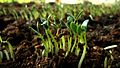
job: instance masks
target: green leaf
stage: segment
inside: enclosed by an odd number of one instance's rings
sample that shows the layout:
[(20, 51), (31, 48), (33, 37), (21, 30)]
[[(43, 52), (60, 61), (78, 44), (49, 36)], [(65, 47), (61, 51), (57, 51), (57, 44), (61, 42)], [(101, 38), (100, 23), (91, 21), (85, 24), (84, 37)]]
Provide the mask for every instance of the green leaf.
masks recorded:
[(68, 16), (67, 19), (67, 26), (70, 28), (71, 21), (72, 23), (74, 20), (73, 16)]
[(75, 19), (71, 16), (68, 16), (67, 18), (67, 22), (73, 22), (74, 20)]
[(14, 54), (12, 45), (8, 42), (7, 42), (10, 53), (10, 55), (14, 62), (15, 58), (14, 60)]
[(18, 19), (18, 17), (19, 19), (18, 14), (16, 10), (13, 10), (14, 16), (15, 14), (15, 19)]
[(49, 29), (48, 32), (51, 38), (54, 43), (55, 47), (55, 54), (58, 55), (59, 48), (58, 47), (58, 43), (51, 32), (50, 31)]
[(85, 40), (84, 39), (84, 32), (81, 32), (80, 36), (79, 37), (79, 42), (82, 44), (84, 44)]
[(75, 23), (71, 22), (70, 27), (73, 32), (73, 33), (77, 33), (77, 25)]
[(34, 17), (34, 19), (37, 19), (39, 16), (39, 12), (35, 9), (32, 10), (32, 14)]
[(54, 51), (52, 41), (48, 33), (48, 30), (45, 30), (47, 37), (48, 41), (47, 39), (49, 46), (49, 53), (50, 51), (53, 55)]
[(21, 19), (25, 19), (23, 12), (23, 10), (19, 12), (21, 17), (23, 18)]
[(47, 41), (44, 41), (45, 50), (44, 55), (44, 56), (48, 57), (49, 49), (49, 41), (45, 40)]
[(28, 13), (30, 17), (30, 20), (33, 20), (33, 16), (31, 11), (27, 8), (26, 9), (26, 10)]
[(36, 33), (39, 37), (40, 38), (41, 38), (43, 42), (44, 40), (42, 34), (41, 34), (37, 31), (31, 27), (29, 27), (32, 31)]
[(77, 28), (77, 32), (79, 36), (81, 33), (81, 25), (78, 25)]
[(83, 10), (80, 12), (79, 13), (75, 18), (77, 20), (80, 18), (83, 12)]
[(84, 21), (81, 26), (83, 30), (84, 28), (85, 32), (87, 30), (87, 26), (89, 21), (88, 19)]
[(16, 14), (15, 16), (14, 10), (11, 10), (12, 14), (14, 18), (15, 20), (16, 18)]
[(89, 21), (88, 19), (84, 21), (81, 26), (83, 26), (87, 27), (87, 25)]
[(4, 7), (2, 10), (5, 16), (6, 15), (7, 15), (6, 9)]
[(50, 39), (49, 41), (49, 50), (52, 54), (53, 56), (54, 52), (54, 48), (52, 43)]
[(23, 14), (25, 19), (28, 20), (29, 20), (28, 16), (25, 10), (23, 10)]

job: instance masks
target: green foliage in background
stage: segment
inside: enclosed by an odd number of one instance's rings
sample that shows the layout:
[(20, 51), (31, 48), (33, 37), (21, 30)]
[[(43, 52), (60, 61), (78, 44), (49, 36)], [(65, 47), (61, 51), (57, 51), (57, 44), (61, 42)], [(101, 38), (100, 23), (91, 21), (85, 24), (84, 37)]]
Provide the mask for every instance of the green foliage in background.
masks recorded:
[(10, 3), (14, 2), (23, 3), (36, 2), (36, 3), (40, 2), (44, 2), (44, 0), (0, 0), (0, 3)]

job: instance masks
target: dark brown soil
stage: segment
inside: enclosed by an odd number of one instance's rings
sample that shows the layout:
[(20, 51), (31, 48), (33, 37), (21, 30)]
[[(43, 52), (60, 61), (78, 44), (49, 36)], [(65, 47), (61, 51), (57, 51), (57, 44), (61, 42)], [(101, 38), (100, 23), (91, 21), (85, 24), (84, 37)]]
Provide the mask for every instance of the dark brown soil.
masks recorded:
[[(38, 38), (34, 38), (33, 36), (34, 34), (28, 27), (28, 25), (32, 25), (33, 29), (35, 26), (35, 21), (26, 21), (23, 19), (15, 20), (12, 16), (8, 15), (0, 16), (0, 34), (3, 39), (4, 40), (9, 39), (8, 41), (16, 48), (14, 49), (15, 55), (15, 61), (9, 60), (11, 61), (6, 61), (5, 58), (2, 64), (0, 64), (0, 68), (77, 68), (80, 57), (79, 55), (79, 57), (73, 54), (69, 54), (65, 59), (64, 56), (64, 51), (60, 50), (58, 56), (54, 55), (54, 56), (49, 54), (49, 57), (45, 57), (37, 56), (35, 48), (37, 46), (41, 48), (39, 42), (40, 44), (40, 40)], [(109, 61), (109, 65), (111, 65), (111, 68), (119, 68), (120, 66), (120, 28), (120, 12), (117, 13), (111, 16), (110, 14), (104, 14), (98, 17), (94, 17), (94, 20), (90, 20), (89, 25), (88, 23), (87, 38), (87, 42), (88, 46), (87, 49), (87, 53), (85, 59), (83, 63), (82, 68), (104, 68), (104, 61), (106, 56), (109, 58), (108, 63)], [(118, 45), (118, 47), (116, 48), (111, 49), (112, 53), (112, 55), (114, 58), (114, 60), (110, 59), (111, 54), (110, 56), (109, 50), (103, 50), (103, 48), (107, 46), (111, 46), (112, 45)], [(84, 17), (79, 20), (80, 21), (82, 21), (86, 19), (86, 17)], [(29, 23), (29, 24), (26, 23), (30, 22)]]

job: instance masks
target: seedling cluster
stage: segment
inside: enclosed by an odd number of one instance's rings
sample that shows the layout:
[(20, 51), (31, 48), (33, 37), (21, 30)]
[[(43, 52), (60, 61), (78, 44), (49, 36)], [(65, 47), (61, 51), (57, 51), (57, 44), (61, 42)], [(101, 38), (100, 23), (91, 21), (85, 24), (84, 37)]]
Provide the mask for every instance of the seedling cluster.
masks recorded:
[(15, 60), (14, 57), (14, 53), (12, 45), (8, 42), (10, 41), (5, 40), (7, 41), (3, 41), (0, 35), (0, 63), (2, 63), (2, 60), (5, 58), (4, 55), (5, 54), (7, 60), (13, 59), (12, 60), (14, 61)]
[[(18, 20), (21, 19), (26, 21), (27, 27), (33, 34), (33, 37), (36, 38), (40, 39), (40, 43), (36, 45), (32, 45), (35, 47), (35, 52), (37, 55), (38, 60), (41, 57), (49, 57), (49, 55), (55, 56), (59, 56), (59, 53), (61, 49), (64, 53), (61, 55), (65, 58), (70, 55), (69, 54), (73, 53), (80, 58), (78, 65), (78, 68), (81, 68), (83, 62), (87, 53), (86, 48), (87, 50), (87, 41), (86, 36), (87, 30), (87, 26), (89, 22), (89, 19), (85, 19), (83, 22), (79, 22), (80, 18), (82, 18), (82, 16), (87, 16), (93, 20), (94, 20), (93, 16), (99, 16), (104, 13), (112, 13), (117, 11), (118, 9), (110, 9), (110, 7), (100, 6), (96, 6), (88, 3), (87, 5), (69, 5), (71, 6), (65, 5), (63, 4), (62, 8), (60, 5), (49, 5), (46, 7), (47, 6), (36, 7), (36, 5), (31, 6), (33, 7), (28, 7), (28, 5), (23, 5), (24, 7), (19, 8), (21, 9), (11, 9), (4, 7), (6, 8), (1, 8), (3, 6), (0, 6), (0, 13), (1, 17), (3, 15), (10, 15), (14, 20)], [(15, 58), (13, 48), (9, 41), (5, 40), (5, 42), (0, 35), (0, 63), (2, 63), (3, 58), (4, 60), (4, 53), (7, 60), (13, 59), (11, 60), (15, 60)], [(103, 48), (103, 50), (107, 50), (118, 46), (116, 45), (112, 46), (110, 46)], [(107, 66), (107, 62), (108, 58), (106, 57), (104, 61), (104, 67), (106, 68)], [(115, 6), (113, 6), (113, 8), (117, 7)], [(44, 33), (41, 32), (42, 29)], [(62, 32), (65, 30), (66, 30), (66, 32)], [(35, 25), (33, 28), (33, 24)], [(119, 6), (118, 4), (116, 5)], [(111, 57), (112, 59), (112, 54)], [(110, 52), (111, 54), (111, 51)]]

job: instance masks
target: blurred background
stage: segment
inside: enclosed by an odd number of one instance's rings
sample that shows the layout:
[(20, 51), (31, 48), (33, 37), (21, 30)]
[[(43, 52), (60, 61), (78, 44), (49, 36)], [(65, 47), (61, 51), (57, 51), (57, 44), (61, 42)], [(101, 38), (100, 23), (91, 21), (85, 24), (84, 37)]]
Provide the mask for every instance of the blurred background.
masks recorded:
[(109, 5), (117, 3), (119, 0), (0, 0), (1, 3), (6, 3), (4, 2), (9, 3), (13, 2), (24, 3), (34, 2), (37, 3), (47, 3), (54, 2), (59, 4), (59, 3), (72, 4), (76, 4), (83, 3), (87, 1), (93, 3), (91, 4), (99, 5), (104, 4)]

